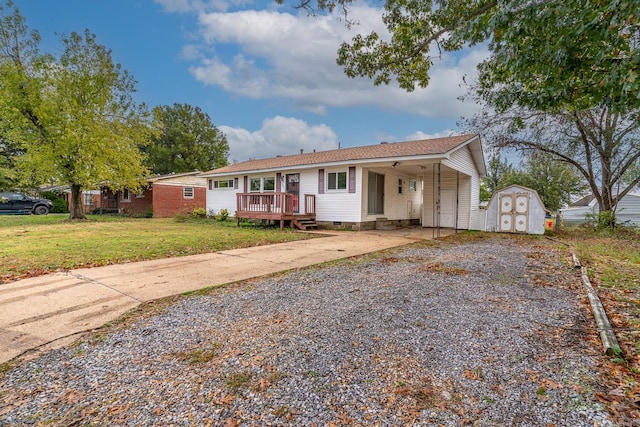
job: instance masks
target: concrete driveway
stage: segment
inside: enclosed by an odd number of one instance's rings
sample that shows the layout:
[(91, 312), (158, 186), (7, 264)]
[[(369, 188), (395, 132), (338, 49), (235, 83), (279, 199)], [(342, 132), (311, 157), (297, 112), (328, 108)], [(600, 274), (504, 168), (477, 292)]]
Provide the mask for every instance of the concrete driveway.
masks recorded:
[[(76, 338), (77, 334), (97, 328), (144, 302), (186, 292), (266, 275), (277, 272), (359, 255), (431, 238), (436, 234), (431, 229), (410, 228), (389, 231), (331, 232), (322, 238), (204, 254), (76, 270), (52, 274), (0, 285), (0, 364), (33, 350), (44, 350), (68, 343)], [(440, 236), (451, 234), (451, 230), (440, 230)]]

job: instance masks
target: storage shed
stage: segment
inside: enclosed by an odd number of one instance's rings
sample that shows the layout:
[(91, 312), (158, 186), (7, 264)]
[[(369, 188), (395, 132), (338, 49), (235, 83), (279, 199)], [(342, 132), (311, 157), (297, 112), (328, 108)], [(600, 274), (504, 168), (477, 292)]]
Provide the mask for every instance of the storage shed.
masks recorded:
[(535, 190), (525, 187), (517, 185), (512, 185), (494, 192), (486, 209), (485, 231), (533, 234), (544, 234), (545, 229), (544, 225), (546, 210), (543, 203), (538, 194)]

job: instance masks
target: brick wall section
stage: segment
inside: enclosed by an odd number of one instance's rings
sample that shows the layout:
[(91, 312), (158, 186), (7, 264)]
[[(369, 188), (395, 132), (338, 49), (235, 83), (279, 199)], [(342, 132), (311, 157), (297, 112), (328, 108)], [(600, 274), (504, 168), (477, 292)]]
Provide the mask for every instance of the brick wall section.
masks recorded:
[(155, 183), (153, 186), (153, 216), (161, 218), (164, 217), (172, 217), (179, 213), (190, 213), (196, 208), (206, 208), (206, 188), (202, 187), (194, 187), (194, 199), (185, 199), (183, 196), (183, 186), (163, 185)]
[(153, 192), (149, 189), (145, 189), (143, 193), (144, 197), (137, 197), (135, 193), (130, 193), (130, 202), (124, 201), (122, 199), (122, 191), (117, 191), (118, 209), (119, 213), (126, 215), (137, 216), (143, 216), (150, 210), (153, 200)]

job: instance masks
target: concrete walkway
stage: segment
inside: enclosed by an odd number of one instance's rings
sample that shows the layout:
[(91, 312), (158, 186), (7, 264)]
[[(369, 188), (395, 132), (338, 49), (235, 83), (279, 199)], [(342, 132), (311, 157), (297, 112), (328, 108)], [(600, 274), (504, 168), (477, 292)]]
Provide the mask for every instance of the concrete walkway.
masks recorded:
[[(0, 285), (0, 364), (34, 349), (46, 349), (66, 344), (77, 338), (77, 334), (97, 328), (142, 303), (160, 298), (311, 265), (372, 252), (432, 238), (434, 234), (432, 229), (411, 228), (388, 231), (333, 232), (322, 238), (204, 254), (76, 270), (52, 274)], [(441, 229), (440, 237), (452, 232)]]

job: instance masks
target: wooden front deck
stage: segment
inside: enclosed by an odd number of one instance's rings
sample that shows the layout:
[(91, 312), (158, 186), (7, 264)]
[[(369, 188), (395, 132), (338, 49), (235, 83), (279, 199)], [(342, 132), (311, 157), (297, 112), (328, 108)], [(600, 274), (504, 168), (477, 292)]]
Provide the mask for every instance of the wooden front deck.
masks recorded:
[(299, 196), (293, 194), (280, 192), (281, 193), (238, 193), (236, 214), (237, 224), (239, 227), (241, 219), (251, 219), (272, 220), (280, 222), (280, 229), (283, 230), (285, 221), (290, 221), (291, 227), (295, 227), (302, 229), (306, 228), (300, 224), (303, 221), (315, 221), (316, 213), (316, 204), (315, 195), (304, 194), (304, 212), (300, 212)]

